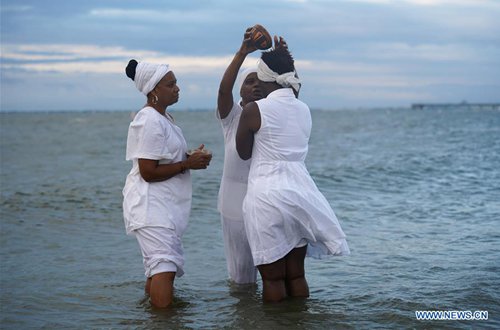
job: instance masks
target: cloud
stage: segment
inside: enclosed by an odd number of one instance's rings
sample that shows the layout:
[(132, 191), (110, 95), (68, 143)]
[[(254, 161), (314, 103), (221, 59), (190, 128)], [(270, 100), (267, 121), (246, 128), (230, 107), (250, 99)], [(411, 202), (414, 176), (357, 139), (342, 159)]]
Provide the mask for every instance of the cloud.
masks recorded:
[(101, 19), (121, 20), (134, 21), (157, 22), (167, 22), (171, 24), (176, 22), (184, 24), (191, 22), (198, 24), (217, 21), (217, 17), (221, 17), (220, 13), (217, 15), (217, 8), (202, 11), (194, 9), (195, 10), (166, 9), (162, 8), (150, 9), (137, 9), (115, 8), (94, 8), (87, 13), (91, 17)]
[[(81, 106), (74, 103), (74, 93), (79, 93), (79, 101), (99, 107), (122, 105), (130, 106), (131, 102), (118, 99), (107, 106), (110, 95), (120, 95), (129, 88), (130, 82), (122, 73), (129, 59), (170, 63), (177, 75), (184, 94), (180, 106), (191, 107), (213, 106), (222, 74), (240, 45), (245, 28), (259, 22), (273, 34), (283, 35), (290, 45), (300, 77), (304, 80), (302, 98), (312, 106), (337, 105), (368, 105), (376, 101), (380, 104), (404, 104), (433, 95), (435, 101), (442, 97), (473, 100), (473, 96), (484, 95), (484, 99), (498, 99), (500, 46), (499, 19), (500, 1), (483, 0), (338, 0), (220, 1), (218, 5), (202, 0), (166, 3), (160, 0), (139, 3), (96, 0), (81, 2), (54, 0), (42, 5), (35, 1), (3, 0), (0, 9), (2, 13), (2, 50), (0, 54), (0, 66), (2, 82), (2, 105), (12, 109), (25, 108), (51, 107)], [(257, 53), (253, 53), (246, 63), (256, 62)], [(29, 99), (23, 96), (26, 89), (34, 90)], [(59, 92), (50, 101), (43, 95), (51, 95), (55, 91)]]
[(135, 58), (139, 61), (147, 61), (159, 63), (169, 63), (176, 72), (193, 72), (197, 73), (219, 71), (225, 68), (232, 59), (232, 55), (222, 56), (186, 56), (170, 55), (152, 51), (138, 50), (128, 50), (122, 47), (104, 47), (96, 45), (62, 45), (58, 44), (38, 45), (34, 44), (18, 45), (8, 44), (3, 47), (1, 68), (33, 71), (40, 72), (81, 73), (122, 73), (129, 59)]
[(4, 13), (23, 12), (29, 11), (33, 9), (33, 7), (32, 6), (24, 5), (9, 5), (7, 6), (4, 5), (0, 6), (0, 12)]
[(480, 59), (483, 50), (478, 50), (458, 44), (426, 44), (412, 45), (405, 43), (378, 43), (376, 44), (368, 44), (364, 52), (367, 54), (371, 54), (370, 57), (376, 59), (395, 60), (393, 59), (406, 61), (404, 62), (415, 60), (440, 62), (461, 61), (474, 61)]
[[(76, 44), (3, 44), (1, 57), (3, 61), (54, 61), (63, 61), (87, 59), (99, 59), (113, 57), (128, 57), (132, 52), (121, 47), (105, 47), (96, 45)], [(147, 51), (134, 52), (140, 56), (154, 56), (157, 52)]]
[[(313, 77), (314, 82), (324, 85), (365, 87), (374, 86), (392, 88), (407, 88), (449, 83), (466, 84), (470, 80), (452, 75), (440, 76), (439, 67), (432, 72), (420, 73), (423, 63), (427, 62), (439, 66), (442, 61), (449, 66), (451, 62), (464, 63), (471, 63), (484, 61), (495, 54), (500, 54), (500, 48), (475, 50), (457, 45), (410, 45), (403, 43), (372, 43), (351, 51), (353, 53), (363, 53), (365, 57), (349, 57), (349, 52), (336, 52), (331, 59), (304, 59), (296, 60), (296, 66), (300, 76)], [(232, 54), (217, 56), (190, 56), (172, 55), (159, 52), (143, 50), (132, 50), (121, 47), (106, 47), (95, 45), (64, 45), (58, 44), (38, 45), (34, 44), (16, 45), (9, 44), (3, 46), (1, 70), (10, 70), (70, 74), (80, 73), (89, 74), (122, 74), (129, 59), (134, 58), (138, 60), (159, 63), (169, 63), (175, 72), (180, 74), (219, 76), (225, 69), (232, 59)], [(248, 57), (245, 66), (255, 62), (258, 58)], [(190, 86), (195, 90), (193, 82)], [(480, 57), (485, 53), (485, 58)]]
[[(147, 61), (170, 64), (178, 70), (184, 72), (212, 71), (225, 68), (232, 58), (232, 54), (217, 56), (188, 56), (167, 54), (155, 51), (127, 49), (123, 47), (113, 47), (83, 44), (6, 44), (2, 46), (1, 63), (2, 68), (14, 68), (37, 71), (113, 73), (122, 72), (123, 66), (129, 59), (134, 58), (140, 61)], [(375, 66), (380, 70), (390, 70), (392, 64), (382, 65), (378, 63), (371, 65), (363, 64), (360, 56), (355, 59), (351, 57), (349, 61), (339, 59), (349, 57), (351, 53), (364, 54), (371, 59), (390, 61), (407, 62), (415, 60), (439, 62), (462, 61), (480, 61), (483, 53), (487, 57), (500, 53), (500, 48), (484, 48), (478, 50), (460, 45), (411, 45), (404, 43), (371, 43), (355, 49), (332, 52), (333, 57), (330, 61), (320, 60), (302, 59), (296, 61), (297, 67), (313, 71), (317, 69), (321, 71), (328, 70), (348, 72), (372, 72)]]

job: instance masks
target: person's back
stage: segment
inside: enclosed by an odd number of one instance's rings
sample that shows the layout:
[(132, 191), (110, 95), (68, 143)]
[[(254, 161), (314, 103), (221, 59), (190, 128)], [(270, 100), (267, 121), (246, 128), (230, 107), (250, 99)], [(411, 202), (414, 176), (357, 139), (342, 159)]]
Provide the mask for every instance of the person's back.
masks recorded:
[[(311, 117), (308, 105), (297, 99), (290, 88), (283, 88), (270, 93), (266, 99), (256, 101), (260, 110), (261, 122), (261, 126), (259, 130), (255, 135), (255, 139), (253, 151), (253, 171), (260, 176), (269, 176), (284, 171), (291, 170), (297, 166), (302, 167), (307, 155), (308, 149), (308, 145), (311, 129)], [(264, 165), (274, 163), (270, 168)], [(276, 166), (280, 166), (280, 170), (276, 172)]]
[(263, 300), (268, 301), (281, 301), (287, 296), (296, 297), (309, 297), (309, 288), (305, 278), (304, 261), (305, 256), (320, 257), (324, 255), (342, 255), (349, 254), (349, 249), (340, 225), (329, 203), (316, 186), (305, 165), (311, 128), (311, 118), (309, 108), (302, 102), (296, 99), (292, 87), (297, 93), (301, 83), (296, 74), (292, 58), (287, 48), (281, 47), (275, 37), (275, 49), (263, 53), (257, 69), (257, 74), (265, 99), (249, 103), (244, 107), (240, 120), (236, 137), (236, 145), (239, 156), (243, 159), (252, 158), (247, 192), (243, 205), (245, 227), (254, 262), (257, 266), (261, 275), (263, 284)]

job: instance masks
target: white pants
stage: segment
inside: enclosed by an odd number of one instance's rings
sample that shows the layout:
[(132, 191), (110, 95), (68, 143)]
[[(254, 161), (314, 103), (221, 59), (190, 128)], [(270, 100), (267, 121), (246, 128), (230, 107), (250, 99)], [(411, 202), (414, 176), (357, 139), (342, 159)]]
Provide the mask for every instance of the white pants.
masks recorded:
[(183, 266), (184, 262), (182, 244), (179, 237), (171, 229), (162, 227), (146, 227), (135, 230), (134, 233), (140, 246), (142, 255), (145, 272), (145, 276), (149, 278), (156, 274), (166, 272), (176, 272), (176, 276), (179, 277), (183, 275)]
[(221, 216), (224, 242), (224, 247), (228, 272), (231, 280), (239, 284), (252, 283), (256, 283), (257, 274), (257, 270), (253, 263), (253, 259), (247, 237), (243, 220), (235, 220)]

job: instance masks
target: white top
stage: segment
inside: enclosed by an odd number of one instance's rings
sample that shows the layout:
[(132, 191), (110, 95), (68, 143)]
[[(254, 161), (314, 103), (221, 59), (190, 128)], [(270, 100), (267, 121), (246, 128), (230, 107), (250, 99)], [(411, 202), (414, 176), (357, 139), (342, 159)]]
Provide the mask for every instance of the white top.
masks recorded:
[(218, 211), (225, 217), (237, 221), (243, 221), (242, 205), (247, 189), (248, 176), (251, 160), (242, 160), (239, 156), (236, 149), (236, 134), (242, 110), (240, 103), (233, 103), (233, 106), (229, 114), (223, 119), (221, 119), (218, 111), (216, 113), (218, 119), (220, 120), (224, 136), (225, 148), (224, 164), (223, 173), (220, 186), (218, 198)]
[(283, 257), (304, 240), (308, 242), (307, 256), (318, 257), (325, 255), (339, 255), (348, 254), (349, 250), (344, 234), (336, 217), (328, 202), (318, 189), (309, 174), (305, 165), (312, 122), (309, 108), (306, 104), (296, 98), (291, 88), (283, 88), (270, 93), (267, 98), (256, 101), (260, 111), (261, 123), (259, 131), (255, 134), (248, 188), (243, 207), (245, 226), (255, 265), (269, 264)]
[(149, 183), (144, 180), (140, 174), (138, 162), (138, 158), (158, 160), (160, 164), (167, 164), (179, 162), (186, 159), (187, 145), (181, 129), (170, 120), (151, 107), (146, 107), (139, 111), (129, 126), (126, 155), (126, 160), (132, 160), (133, 164), (132, 168), (126, 179), (125, 185), (123, 189), (123, 211), (126, 230), (128, 234), (137, 229), (150, 226), (157, 227), (165, 227), (174, 229), (177, 235), (181, 236), (186, 229), (191, 208), (192, 188), (190, 172), (188, 171), (182, 174), (178, 174), (164, 181)]

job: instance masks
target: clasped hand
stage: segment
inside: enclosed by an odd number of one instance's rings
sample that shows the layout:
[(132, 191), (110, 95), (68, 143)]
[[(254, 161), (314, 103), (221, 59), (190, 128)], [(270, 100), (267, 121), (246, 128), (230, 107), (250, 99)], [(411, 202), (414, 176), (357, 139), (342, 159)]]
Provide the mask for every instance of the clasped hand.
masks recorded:
[(212, 159), (212, 155), (209, 151), (204, 149), (204, 145), (202, 144), (196, 149), (191, 153), (187, 155), (187, 157), (186, 164), (189, 169), (195, 169), (193, 170), (202, 169), (206, 169), (210, 163), (211, 159)]

